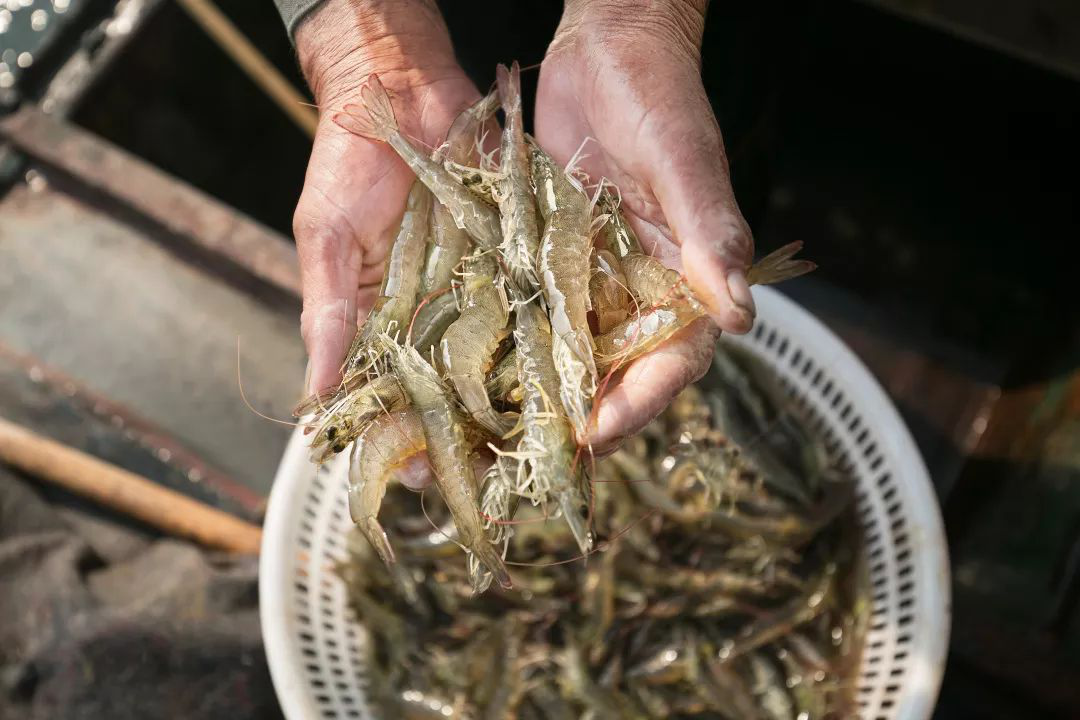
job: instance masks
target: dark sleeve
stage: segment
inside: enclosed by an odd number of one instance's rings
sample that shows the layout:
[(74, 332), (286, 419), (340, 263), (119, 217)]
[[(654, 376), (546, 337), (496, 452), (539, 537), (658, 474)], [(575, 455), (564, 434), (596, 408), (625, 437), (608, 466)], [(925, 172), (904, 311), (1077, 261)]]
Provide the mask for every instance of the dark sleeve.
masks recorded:
[(274, 0), (276, 6), (285, 24), (288, 33), (291, 41), (295, 42), (295, 31), (301, 20), (323, 0)]

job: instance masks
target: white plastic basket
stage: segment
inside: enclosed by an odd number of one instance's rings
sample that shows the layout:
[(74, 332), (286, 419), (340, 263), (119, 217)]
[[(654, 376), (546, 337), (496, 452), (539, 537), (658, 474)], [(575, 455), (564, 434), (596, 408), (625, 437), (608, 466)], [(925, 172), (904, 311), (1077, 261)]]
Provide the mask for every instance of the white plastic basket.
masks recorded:
[[(909, 432), (885, 393), (857, 357), (820, 322), (775, 290), (759, 286), (753, 289), (759, 318), (751, 335), (723, 339), (747, 349), (773, 366), (795, 391), (838, 454), (848, 462), (858, 480), (857, 509), (863, 523), (873, 591), (873, 614), (857, 682), (859, 717), (863, 720), (926, 720), (932, 713), (941, 679), (948, 640), (950, 605), (948, 558), (939, 509), (924, 465)], [(345, 537), (349, 527), (345, 487), (346, 459), (343, 453), (317, 474), (307, 457), (306, 438), (298, 431), (289, 442), (275, 479), (266, 519), (260, 569), (261, 622), (272, 679), (285, 714), (290, 720), (374, 718), (364, 701), (366, 678), (361, 649), (366, 633), (347, 613), (344, 587), (330, 567), (345, 555)]]

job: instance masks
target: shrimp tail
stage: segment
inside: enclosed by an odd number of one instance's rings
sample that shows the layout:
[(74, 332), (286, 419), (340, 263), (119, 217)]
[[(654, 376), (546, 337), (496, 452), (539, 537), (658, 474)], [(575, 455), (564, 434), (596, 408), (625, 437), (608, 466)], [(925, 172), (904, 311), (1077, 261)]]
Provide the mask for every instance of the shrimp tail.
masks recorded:
[(370, 517), (359, 519), (354, 523), (368, 541), (384, 563), (388, 566), (392, 565), (396, 562), (396, 558), (385, 531), (376, 518)]
[(361, 89), (361, 100), (366, 114), (359, 112), (360, 108), (354, 104), (346, 105), (340, 113), (334, 114), (334, 122), (344, 129), (354, 134), (381, 141), (386, 141), (398, 131), (398, 124), (388, 95), (377, 75), (373, 73)]
[(582, 553), (587, 555), (592, 549), (592, 537), (587, 524), (589, 513), (588, 504), (578, 487), (558, 493), (558, 502), (563, 515)]
[(500, 102), (505, 112), (512, 112), (521, 107), (520, 72), (519, 64), (516, 60), (509, 69), (500, 63), (496, 70), (496, 80)]
[(497, 583), (504, 589), (510, 589), (512, 585), (511, 579), (503, 560), (493, 544), (485, 539), (481, 542), (476, 543), (470, 549), (476, 558), (492, 575)]
[(749, 268), (746, 279), (749, 284), (771, 284), (794, 278), (808, 273), (816, 269), (816, 263), (803, 259), (793, 260), (792, 257), (801, 250), (803, 244), (800, 240), (788, 244), (771, 253)]

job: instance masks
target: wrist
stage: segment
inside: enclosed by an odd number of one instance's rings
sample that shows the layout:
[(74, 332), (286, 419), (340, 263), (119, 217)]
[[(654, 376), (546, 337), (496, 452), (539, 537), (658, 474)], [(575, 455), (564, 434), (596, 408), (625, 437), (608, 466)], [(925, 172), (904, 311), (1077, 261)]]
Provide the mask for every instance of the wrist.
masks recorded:
[(707, 0), (566, 0), (564, 13), (552, 45), (553, 50), (562, 44), (581, 43), (588, 45), (635, 47), (647, 52), (668, 51), (690, 56), (699, 63)]
[(377, 73), (390, 90), (402, 90), (431, 83), (460, 72), (454, 56), (448, 32), (436, 6), (428, 0), (401, 2), (374, 0), (358, 3), (347, 0), (327, 0), (300, 23), (296, 32), (296, 46), (299, 64), (318, 105), (325, 107), (335, 107), (351, 97), (371, 73)]

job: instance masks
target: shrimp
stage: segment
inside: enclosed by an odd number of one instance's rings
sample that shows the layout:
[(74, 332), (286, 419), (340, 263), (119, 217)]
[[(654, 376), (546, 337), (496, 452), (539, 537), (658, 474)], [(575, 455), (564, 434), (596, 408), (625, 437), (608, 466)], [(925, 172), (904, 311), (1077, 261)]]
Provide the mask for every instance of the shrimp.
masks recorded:
[(588, 504), (584, 490), (583, 468), (574, 462), (575, 446), (572, 427), (561, 408), (553, 404), (553, 395), (558, 387), (559, 380), (552, 354), (553, 337), (550, 325), (542, 309), (535, 304), (517, 305), (514, 337), (517, 344), (518, 372), (522, 390), (521, 419), (523, 434), (517, 449), (522, 461), (519, 465), (519, 493), (541, 504), (554, 497), (574, 537), (584, 554), (592, 548), (592, 535), (587, 526)]
[(598, 209), (601, 214), (606, 216), (606, 220), (600, 231), (604, 247), (615, 254), (619, 258), (624, 258), (631, 254), (644, 254), (636, 235), (621, 212), (619, 200), (605, 189), (600, 194), (598, 201)]
[(406, 410), (380, 416), (371, 422), (356, 440), (350, 460), (348, 496), (350, 514), (353, 522), (387, 565), (395, 563), (395, 557), (385, 532), (377, 518), (390, 475), (427, 447), (419, 417), (414, 410)]
[(489, 374), (485, 382), (485, 388), (490, 398), (495, 401), (513, 404), (521, 404), (521, 388), (517, 373), (517, 358), (516, 349), (511, 348), (496, 364)]
[(381, 344), (392, 354), (394, 366), (412, 405), (419, 414), (427, 446), (429, 462), (434, 472), (434, 482), (454, 519), (460, 541), (494, 577), (501, 587), (511, 588), (511, 580), (501, 557), (485, 534), (477, 503), (478, 488), (461, 419), (455, 411), (449, 392), (437, 373), (413, 347), (395, 345), (386, 334), (380, 336)]
[(593, 268), (589, 284), (590, 297), (597, 321), (597, 326), (600, 333), (607, 332), (626, 319), (629, 313), (630, 297), (627, 291), (626, 279), (618, 260), (609, 250), (599, 249), (594, 250), (592, 264)]
[(474, 420), (497, 435), (503, 435), (513, 427), (516, 417), (499, 415), (492, 407), (484, 386), (484, 378), (492, 363), (493, 354), (507, 333), (509, 310), (505, 289), (496, 280), (498, 266), (490, 254), (479, 254), (466, 260), (466, 277), (464, 289), (465, 306), (459, 317), (444, 333), (441, 343), (441, 362), (450, 381)]
[(535, 199), (531, 188), (530, 163), (523, 128), (519, 65), (515, 61), (509, 71), (503, 64), (497, 67), (497, 85), (506, 120), (502, 138), (500, 179), (495, 188), (502, 225), (502, 241), (500, 251), (512, 278), (523, 289), (537, 290), (539, 286), (536, 270), (536, 262), (539, 249), (539, 234)]
[(410, 344), (425, 356), (429, 356), (432, 347), (437, 346), (446, 331), (459, 316), (459, 310), (456, 297), (450, 292), (446, 292), (433, 298), (419, 309), (412, 323), (412, 331), (413, 335)]
[(553, 339), (553, 354), (560, 381), (559, 387), (560, 397), (566, 413), (579, 436), (585, 435), (592, 398), (595, 393), (597, 370), (593, 357), (593, 344), (586, 313), (591, 309), (588, 290), (591, 211), (588, 199), (569, 175), (559, 169), (551, 158), (535, 144), (531, 149), (531, 171), (539, 208), (545, 224), (539, 255), (539, 267), (541, 284), (548, 307)]
[[(469, 234), (457, 225), (448, 209), (440, 201), (433, 204), (432, 219), (432, 242), (429, 246), (421, 283), (420, 294), (424, 295), (449, 286), (454, 276), (454, 272), (470, 243)], [(433, 153), (432, 158), (435, 162), (445, 161), (466, 162), (474, 158), (478, 132), (493, 115), (498, 106), (497, 94), (493, 91), (458, 115), (448, 132), (446, 142)]]
[(345, 393), (341, 398), (326, 408), (310, 446), (310, 456), (313, 463), (321, 464), (333, 455), (342, 451), (359, 435), (370, 422), (383, 412), (400, 410), (409, 403), (394, 374), (385, 374), (376, 377), (363, 386)]
[(359, 107), (352, 104), (344, 106), (343, 112), (335, 115), (334, 120), (338, 125), (355, 134), (388, 143), (414, 171), (420, 179), (450, 212), (457, 226), (467, 231), (481, 246), (491, 249), (496, 248), (501, 239), (500, 221), (497, 210), (481, 201), (453, 177), (444, 167), (417, 148), (400, 130), (389, 98), (377, 75), (372, 74), (361, 90), (361, 96), (366, 115), (359, 113)]
[(415, 308), (422, 269), (422, 259), (430, 232), (431, 194), (423, 184), (415, 182), (410, 192), (398, 234), (393, 245), (384, 275), (380, 295), (365, 323), (357, 333), (347, 354), (345, 364), (346, 372), (362, 369), (371, 362), (369, 356), (371, 340), (375, 335), (385, 332), (403, 332), (411, 320)]
[[(649, 256), (632, 255), (622, 259), (628, 285), (632, 291), (645, 297), (661, 299), (661, 304), (626, 320), (596, 338), (596, 363), (598, 371), (605, 372), (615, 365), (627, 363), (648, 352), (694, 321), (707, 315), (705, 310), (688, 289), (682, 290), (675, 285), (682, 280), (674, 271), (659, 267), (656, 261), (640, 260)], [(801, 241), (784, 246), (752, 266), (747, 273), (748, 282), (759, 284), (770, 284), (800, 276), (817, 268), (813, 262), (805, 260), (792, 260), (791, 256), (802, 247)]]

